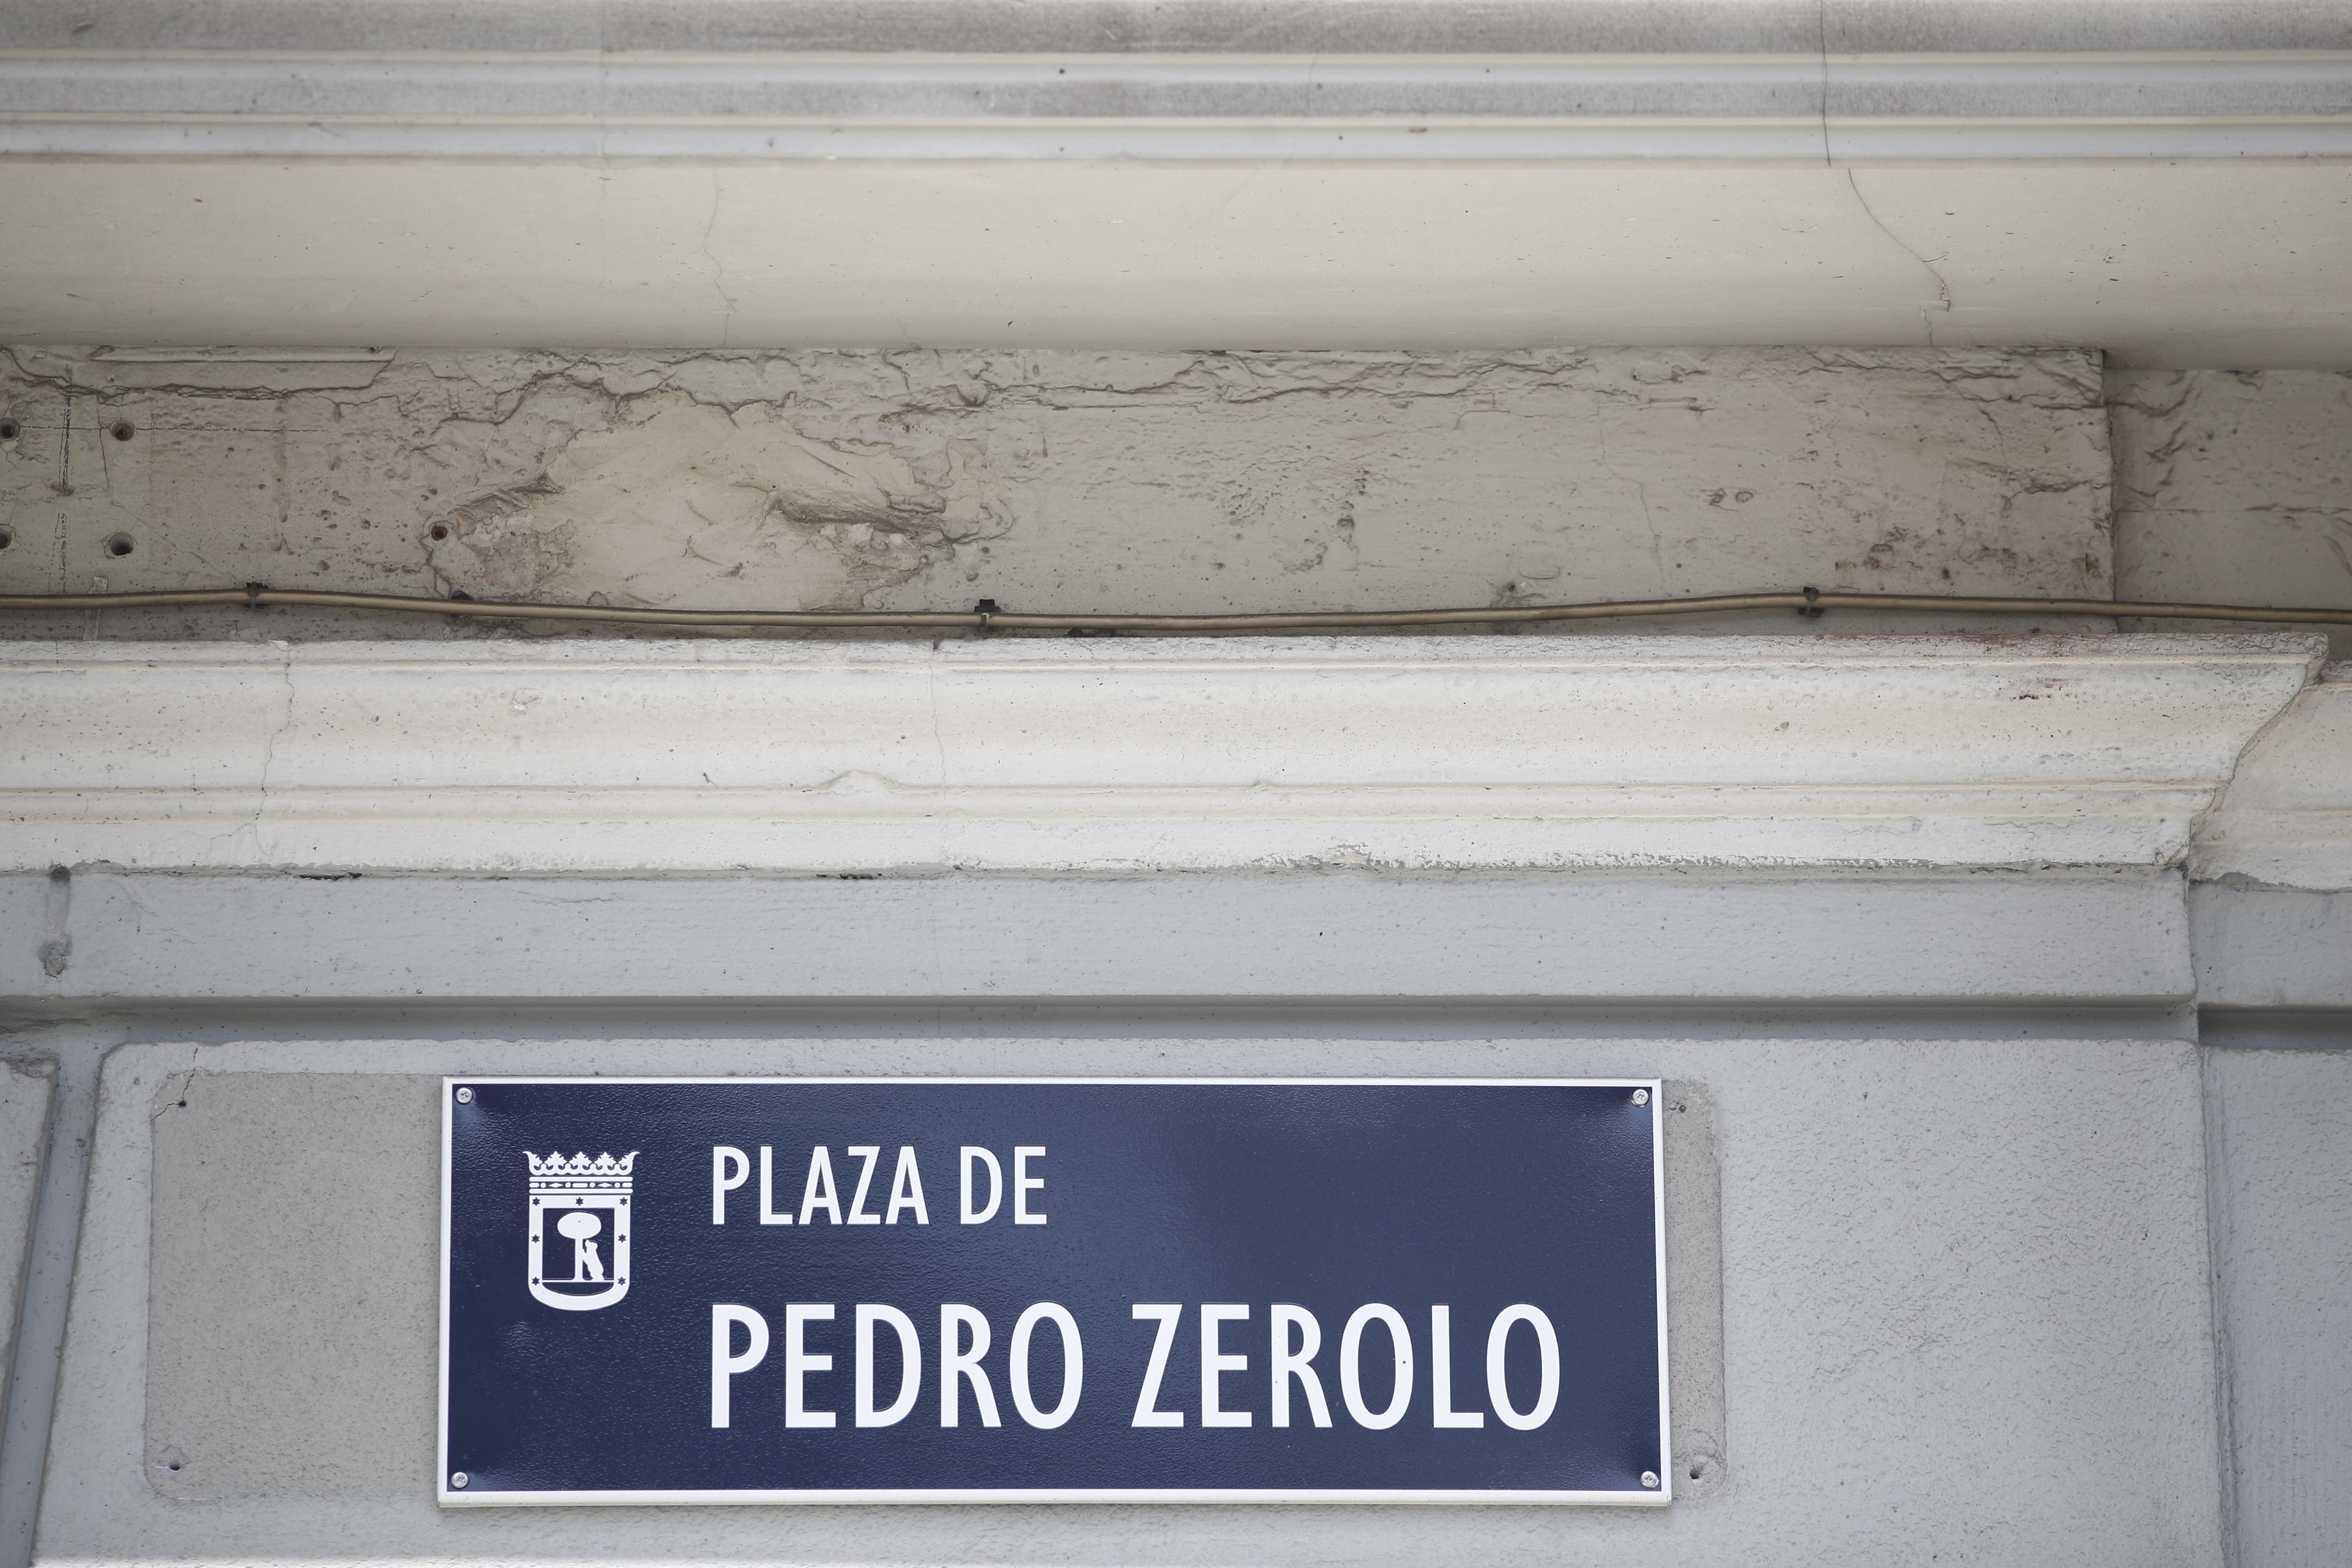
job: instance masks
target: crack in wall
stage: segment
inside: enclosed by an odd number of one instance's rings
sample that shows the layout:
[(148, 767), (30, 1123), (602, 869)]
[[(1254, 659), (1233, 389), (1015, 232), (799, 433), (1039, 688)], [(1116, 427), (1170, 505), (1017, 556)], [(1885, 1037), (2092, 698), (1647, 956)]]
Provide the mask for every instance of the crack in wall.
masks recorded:
[(700, 238), (700, 249), (713, 268), (713, 286), (721, 301), (722, 318), (719, 340), (721, 348), (728, 346), (738, 301), (727, 287), (727, 268), (712, 248), (712, 239), (721, 209), (722, 200), (720, 171), (715, 167), (709, 171), (711, 184), (711, 208)]
[(251, 817), (235, 830), (212, 840), (215, 851), (244, 834), (252, 839), (252, 852), (257, 862), (268, 854), (260, 833), (269, 804), (270, 777), (275, 763), (277, 746), (294, 723), (297, 691), (292, 668), (294, 655), (290, 643), (280, 641), (272, 644), (279, 655), (278, 668), (283, 689), (283, 704), (278, 721), (264, 731), (255, 788), (255, 805)]
[[(1890, 241), (1900, 248), (1927, 273), (1935, 284), (1938, 300), (1937, 309), (1948, 315), (1953, 310), (1951, 291), (1948, 281), (1931, 261), (1895, 233), (1878, 216), (1860, 189), (1855, 171), (1850, 168), (1845, 173), (1850, 190), (1872, 224)], [(1937, 345), (1934, 321), (1924, 306), (1921, 310), (1922, 324), (1928, 344)]]
[(1820, 68), (1819, 89), (1819, 114), (1824, 166), (1832, 165), (1834, 162), (1831, 145), (1829, 124), (1830, 99), (1829, 54), (1827, 44), (1827, 18), (1828, 0), (1817, 0), (1816, 11), (1817, 37)]

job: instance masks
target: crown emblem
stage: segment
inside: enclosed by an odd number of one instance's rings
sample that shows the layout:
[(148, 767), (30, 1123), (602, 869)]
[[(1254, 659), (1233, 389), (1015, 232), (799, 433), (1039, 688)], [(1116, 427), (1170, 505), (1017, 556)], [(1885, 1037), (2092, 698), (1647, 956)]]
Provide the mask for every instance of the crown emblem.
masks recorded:
[(558, 1152), (543, 1158), (524, 1151), (533, 1178), (591, 1177), (617, 1177), (625, 1180), (631, 1176), (633, 1163), (638, 1152), (635, 1151), (616, 1161), (609, 1152), (602, 1152), (593, 1161), (583, 1152), (567, 1160)]

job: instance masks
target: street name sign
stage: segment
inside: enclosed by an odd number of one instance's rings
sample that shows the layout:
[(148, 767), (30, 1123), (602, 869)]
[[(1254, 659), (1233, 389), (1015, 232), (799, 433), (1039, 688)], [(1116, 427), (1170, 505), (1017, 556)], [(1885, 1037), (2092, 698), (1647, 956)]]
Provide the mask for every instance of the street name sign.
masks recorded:
[(445, 1081), (440, 1503), (450, 1505), (1009, 1501), (1549, 1502), (1657, 1505), (1670, 1499), (1659, 1085), (1655, 1080), (632, 1079), (459, 1078)]

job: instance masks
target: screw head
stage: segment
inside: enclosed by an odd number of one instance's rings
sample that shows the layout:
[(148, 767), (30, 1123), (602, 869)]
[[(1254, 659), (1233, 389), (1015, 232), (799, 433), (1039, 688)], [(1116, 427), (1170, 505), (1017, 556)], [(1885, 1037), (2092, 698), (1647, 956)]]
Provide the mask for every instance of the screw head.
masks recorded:
[[(465, 1472), (460, 1471), (451, 1474), (449, 1486), (454, 1489), (466, 1489), (469, 1484), (469, 1476)], [(1654, 1483), (1655, 1478), (1650, 1478)]]
[(1638, 1089), (1633, 1092), (1632, 1100), (1636, 1106), (1648, 1104), (1650, 1094), (1646, 1089)]
[(474, 1099), (474, 1091), (468, 1087), (460, 1087), (455, 1090), (455, 1099), (457, 1103), (464, 1104), (471, 1103)]
[[(1641, 1483), (1646, 1489), (1657, 1489), (1660, 1485), (1660, 1478), (1657, 1473), (1651, 1471), (1644, 1471), (1641, 1478)], [(457, 1484), (463, 1485), (462, 1477)]]

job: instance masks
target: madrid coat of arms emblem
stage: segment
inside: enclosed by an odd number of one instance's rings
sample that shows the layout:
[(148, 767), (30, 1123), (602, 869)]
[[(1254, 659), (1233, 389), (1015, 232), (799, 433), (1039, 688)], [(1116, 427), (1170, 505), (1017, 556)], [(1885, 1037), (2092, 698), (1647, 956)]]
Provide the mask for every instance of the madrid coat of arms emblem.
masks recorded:
[(630, 1276), (631, 1196), (635, 1150), (617, 1161), (606, 1152), (592, 1160), (583, 1152), (567, 1160), (558, 1152), (542, 1158), (525, 1151), (530, 1172), (528, 1279), (532, 1296), (545, 1305), (563, 1310), (588, 1310), (611, 1306), (625, 1296)]

